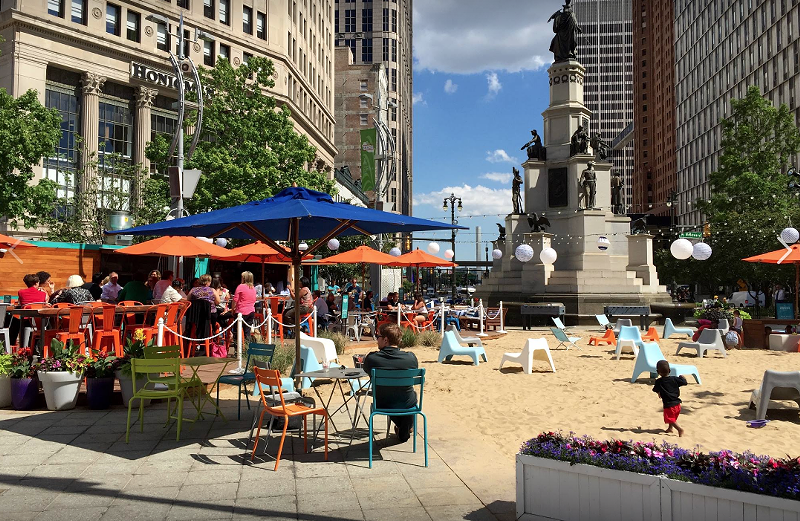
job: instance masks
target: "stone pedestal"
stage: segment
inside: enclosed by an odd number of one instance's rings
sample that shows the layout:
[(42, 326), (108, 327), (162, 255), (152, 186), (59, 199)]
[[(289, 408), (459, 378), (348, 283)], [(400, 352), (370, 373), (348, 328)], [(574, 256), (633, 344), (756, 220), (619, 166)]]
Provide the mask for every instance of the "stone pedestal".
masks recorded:
[(657, 291), (659, 285), (656, 270), (653, 264), (652, 235), (641, 234), (627, 236), (628, 241), (629, 263), (625, 269), (635, 272), (637, 276), (642, 279), (643, 285), (648, 287), (653, 292)]
[(545, 292), (551, 275), (554, 269), (553, 265), (542, 263), (540, 257), (542, 250), (551, 247), (551, 240), (554, 234), (542, 232), (534, 232), (524, 234), (524, 242), (533, 248), (533, 258), (523, 266), (523, 274), (522, 279), (523, 287), (535, 293)]

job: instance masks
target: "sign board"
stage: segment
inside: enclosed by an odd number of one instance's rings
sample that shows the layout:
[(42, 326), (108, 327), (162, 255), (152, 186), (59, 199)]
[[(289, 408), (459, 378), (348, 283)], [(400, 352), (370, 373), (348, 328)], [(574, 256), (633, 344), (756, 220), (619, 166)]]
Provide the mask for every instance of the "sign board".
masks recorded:
[(342, 297), (341, 315), (340, 315), (342, 320), (346, 320), (348, 316), (349, 306), (349, 295), (345, 294)]
[(679, 236), (680, 238), (689, 239), (701, 239), (702, 237), (702, 232), (681, 232)]
[(776, 319), (781, 320), (794, 320), (794, 307), (793, 303), (776, 303)]

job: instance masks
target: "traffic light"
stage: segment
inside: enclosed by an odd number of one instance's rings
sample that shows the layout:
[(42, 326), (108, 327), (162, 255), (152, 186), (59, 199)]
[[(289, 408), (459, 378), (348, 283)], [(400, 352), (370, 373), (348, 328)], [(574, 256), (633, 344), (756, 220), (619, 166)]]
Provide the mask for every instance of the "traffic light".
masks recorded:
[(707, 238), (711, 236), (711, 228), (710, 223), (706, 222), (704, 225), (703, 230), (703, 238)]

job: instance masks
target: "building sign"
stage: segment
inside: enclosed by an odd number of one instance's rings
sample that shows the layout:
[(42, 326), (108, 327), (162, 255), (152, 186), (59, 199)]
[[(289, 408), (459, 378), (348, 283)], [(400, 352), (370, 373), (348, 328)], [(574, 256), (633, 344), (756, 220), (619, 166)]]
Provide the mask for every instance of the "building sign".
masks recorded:
[[(131, 62), (130, 74), (130, 78), (146, 82), (158, 86), (178, 90), (178, 79), (174, 74), (154, 69), (146, 65), (134, 62)], [(188, 91), (195, 91), (194, 81), (184, 80), (184, 89)]]
[(702, 232), (682, 232), (679, 237), (681, 238), (688, 239), (701, 239), (702, 237)]

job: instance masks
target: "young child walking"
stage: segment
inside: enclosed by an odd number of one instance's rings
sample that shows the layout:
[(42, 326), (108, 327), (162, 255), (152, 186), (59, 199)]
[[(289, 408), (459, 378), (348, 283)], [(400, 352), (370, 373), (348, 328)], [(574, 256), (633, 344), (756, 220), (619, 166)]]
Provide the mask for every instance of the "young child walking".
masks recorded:
[(666, 360), (662, 360), (657, 363), (657, 370), (659, 377), (655, 382), (653, 389), (663, 401), (663, 414), (664, 422), (669, 425), (665, 432), (670, 433), (675, 429), (681, 438), (685, 431), (676, 423), (681, 410), (680, 387), (688, 384), (686, 380), (683, 376), (670, 376), (670, 368), (669, 364)]

